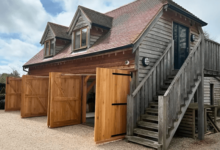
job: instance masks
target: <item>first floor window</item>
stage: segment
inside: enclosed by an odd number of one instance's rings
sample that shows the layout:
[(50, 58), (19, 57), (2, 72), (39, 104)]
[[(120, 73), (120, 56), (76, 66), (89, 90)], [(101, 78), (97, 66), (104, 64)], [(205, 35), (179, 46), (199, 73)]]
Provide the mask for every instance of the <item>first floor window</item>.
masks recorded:
[(45, 42), (45, 57), (52, 56), (54, 51), (54, 40), (49, 40)]
[(80, 49), (88, 47), (87, 46), (87, 30), (89, 29), (85, 28), (83, 28), (79, 30), (73, 32), (73, 49), (76, 50)]

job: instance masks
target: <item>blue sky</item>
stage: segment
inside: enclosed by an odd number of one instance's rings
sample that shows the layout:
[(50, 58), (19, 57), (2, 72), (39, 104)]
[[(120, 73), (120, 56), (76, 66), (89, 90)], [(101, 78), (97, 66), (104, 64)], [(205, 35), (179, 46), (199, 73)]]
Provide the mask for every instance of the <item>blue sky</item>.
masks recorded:
[[(22, 67), (24, 64), (26, 62), (42, 49), (42, 47), (39, 43), (48, 21), (56, 23), (67, 26), (69, 25), (74, 15), (78, 5), (81, 5), (104, 13), (133, 1), (133, 0), (76, 0), (9, 0), (5, 1), (0, 1), (0, 16), (1, 20), (0, 27), (0, 74), (5, 72), (10, 73), (12, 69), (16, 69), (22, 74), (26, 73), (22, 71)], [(219, 28), (220, 20), (220, 9), (218, 8), (220, 5), (220, 1), (207, 2), (207, 0), (173, 0), (209, 24), (208, 26), (203, 29), (209, 32), (212, 38), (218, 42), (220, 42), (220, 32)]]

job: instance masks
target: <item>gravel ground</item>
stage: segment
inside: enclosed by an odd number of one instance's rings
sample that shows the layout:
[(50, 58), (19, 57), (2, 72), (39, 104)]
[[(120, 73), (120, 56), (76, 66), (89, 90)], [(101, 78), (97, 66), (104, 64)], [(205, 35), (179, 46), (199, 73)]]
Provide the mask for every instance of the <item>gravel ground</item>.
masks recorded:
[[(69, 126), (67, 127), (52, 129), (47, 128), (47, 117), (40, 117), (24, 119), (20, 119), (20, 112), (6, 112), (6, 113), (2, 110), (0, 110), (0, 150), (62, 150), (91, 150), (95, 149), (100, 150), (134, 150), (145, 150), (150, 149), (139, 145), (128, 143), (124, 140), (109, 143), (100, 145), (96, 145), (94, 141), (94, 128), (82, 125)], [(210, 150), (220, 150), (220, 134), (211, 134), (213, 135), (206, 136), (205, 140), (201, 142), (188, 138), (174, 138), (171, 143), (170, 150), (189, 150), (193, 149)]]

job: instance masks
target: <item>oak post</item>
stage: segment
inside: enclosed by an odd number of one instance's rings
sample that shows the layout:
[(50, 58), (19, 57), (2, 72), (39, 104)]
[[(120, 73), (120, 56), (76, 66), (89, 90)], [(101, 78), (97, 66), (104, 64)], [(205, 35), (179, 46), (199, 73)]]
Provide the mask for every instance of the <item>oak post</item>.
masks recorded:
[(166, 143), (167, 127), (167, 97), (159, 96), (158, 101), (159, 101), (158, 112), (159, 110), (158, 115), (158, 132), (159, 136), (158, 143), (162, 145), (162, 150), (165, 150), (166, 148)]

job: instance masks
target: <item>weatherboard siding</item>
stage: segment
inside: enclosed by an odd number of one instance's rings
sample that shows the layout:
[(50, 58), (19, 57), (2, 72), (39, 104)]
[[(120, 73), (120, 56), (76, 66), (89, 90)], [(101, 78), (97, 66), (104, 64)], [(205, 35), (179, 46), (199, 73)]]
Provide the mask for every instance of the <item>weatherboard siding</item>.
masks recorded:
[[(143, 41), (141, 43), (139, 47), (139, 62), (138, 69), (139, 81), (140, 83), (143, 79), (148, 73), (150, 71), (157, 61), (162, 55), (172, 38), (172, 23), (162, 18), (159, 19), (159, 20), (151, 30), (145, 37)], [(146, 67), (145, 68), (142, 64), (142, 60), (144, 56), (145, 57), (149, 58), (150, 62), (150, 65)]]
[(98, 39), (107, 33), (107, 30), (102, 29), (98, 27), (93, 26), (90, 31), (90, 42), (89, 40), (90, 44), (90, 46), (91, 48), (93, 44), (94, 45), (98, 40)]
[(55, 51), (55, 55), (59, 53), (60, 51), (64, 49), (64, 47), (65, 47), (70, 44), (70, 41), (58, 39), (56, 39)]
[[(139, 81), (140, 83), (143, 79), (149, 72), (155, 64), (160, 57), (161, 57), (169, 43), (173, 38), (173, 22), (176, 22), (185, 26), (189, 28), (190, 34), (194, 34), (196, 38), (194, 42), (192, 42), (189, 38), (190, 44), (190, 50), (192, 50), (196, 45), (199, 39), (199, 35), (198, 26), (194, 24), (192, 25), (191, 25), (189, 20), (185, 19), (185, 17), (179, 15), (170, 10), (168, 10), (168, 11), (164, 13), (154, 26), (145, 37), (143, 41), (141, 43), (139, 47), (139, 60), (138, 71)], [(143, 57), (147, 57), (150, 61), (150, 65), (146, 67), (142, 66), (142, 61)]]
[[(102, 68), (122, 69), (134, 69), (134, 54), (133, 54), (131, 49), (124, 49), (122, 50), (110, 53), (102, 54), (95, 56), (78, 59), (65, 61), (64, 60), (55, 62), (48, 63), (45, 65), (37, 65), (29, 67), (29, 75), (37, 75), (48, 76), (50, 71), (51, 72), (63, 72), (77, 74), (94, 74), (96, 73), (96, 69), (97, 67)], [(129, 66), (125, 65), (125, 64), (126, 59), (130, 61), (130, 65)]]
[(49, 40), (54, 38), (54, 36), (53, 32), (51, 28), (48, 28), (47, 35), (45, 39), (45, 41)]
[(217, 78), (211, 77), (205, 77), (204, 80), (204, 103), (210, 105), (210, 84), (214, 84), (214, 94), (213, 92), (214, 103), (215, 105), (219, 105), (220, 103), (220, 82), (219, 82), (220, 80), (215, 79)]
[(86, 19), (85, 21), (84, 19), (81, 15), (78, 19), (76, 24), (74, 28), (73, 29), (73, 30), (77, 30), (82, 28), (88, 26)]

